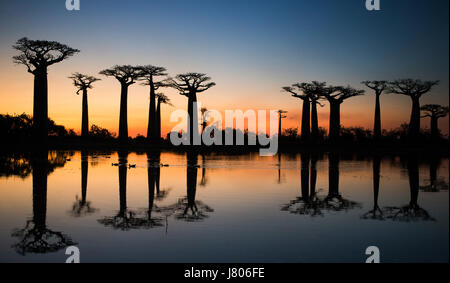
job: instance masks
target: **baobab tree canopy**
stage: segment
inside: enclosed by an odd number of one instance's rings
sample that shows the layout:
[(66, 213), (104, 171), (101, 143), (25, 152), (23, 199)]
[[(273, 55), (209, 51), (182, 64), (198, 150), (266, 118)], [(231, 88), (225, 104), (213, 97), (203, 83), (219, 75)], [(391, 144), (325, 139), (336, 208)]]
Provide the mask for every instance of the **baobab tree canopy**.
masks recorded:
[(171, 79), (168, 81), (168, 85), (178, 90), (181, 95), (187, 96), (191, 93), (197, 93), (205, 91), (212, 87), (216, 85), (214, 82), (208, 82), (212, 79), (205, 74), (199, 73), (187, 73), (183, 74), (180, 74), (175, 77), (175, 79)]
[(13, 57), (14, 63), (25, 65), (30, 73), (34, 74), (38, 70), (44, 69), (51, 65), (58, 63), (81, 51), (55, 41), (35, 40), (30, 40), (25, 37), (20, 39), (12, 47), (16, 50), (20, 51), (21, 54)]
[(119, 82), (128, 86), (134, 84), (142, 75), (142, 73), (139, 67), (135, 67), (130, 65), (126, 65), (118, 66), (120, 65), (116, 65), (110, 69), (106, 69), (100, 72), (102, 75), (115, 77)]
[(74, 73), (73, 75), (69, 77), (69, 78), (73, 80), (73, 82), (74, 86), (78, 89), (76, 93), (79, 94), (80, 91), (82, 91), (93, 88), (92, 87), (92, 84), (97, 81), (100, 81), (101, 79), (91, 76), (78, 73)]
[(331, 86), (326, 89), (322, 94), (325, 98), (331, 102), (335, 102), (340, 103), (344, 102), (347, 99), (352, 97), (364, 95), (366, 91), (362, 90), (359, 90), (355, 89), (350, 86), (344, 87), (340, 86), (336, 87)]
[(382, 81), (373, 80), (375, 81), (363, 81), (362, 84), (371, 89), (374, 90), (377, 95), (381, 95), (384, 92), (388, 90), (388, 82), (386, 81), (380, 80)]
[(426, 113), (424, 113), (423, 117), (431, 117), (442, 118), (447, 116), (449, 112), (449, 108), (447, 105), (447, 107), (435, 104), (428, 104), (423, 106), (422, 105), (421, 110)]
[(156, 89), (159, 87), (163, 86), (163, 82), (154, 82), (154, 77), (163, 76), (169, 75), (166, 73), (167, 69), (165, 68), (151, 65), (148, 65), (144, 66), (138, 67), (141, 72), (141, 80), (145, 80), (144, 85), (149, 85), (153, 84)]
[(389, 83), (389, 92), (392, 93), (401, 94), (409, 96), (413, 98), (420, 98), (424, 94), (430, 91), (434, 85), (439, 84), (439, 81), (425, 81), (409, 79), (403, 79), (399, 80), (393, 81)]

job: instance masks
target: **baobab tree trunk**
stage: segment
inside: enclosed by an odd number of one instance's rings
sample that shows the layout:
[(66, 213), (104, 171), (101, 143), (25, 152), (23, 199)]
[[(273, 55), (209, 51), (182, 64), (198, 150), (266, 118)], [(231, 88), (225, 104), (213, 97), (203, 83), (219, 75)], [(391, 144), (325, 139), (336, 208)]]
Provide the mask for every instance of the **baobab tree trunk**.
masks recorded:
[(329, 137), (331, 141), (336, 141), (339, 139), (340, 133), (340, 103), (336, 102), (330, 102), (330, 122)]
[(311, 136), (313, 141), (317, 141), (319, 133), (318, 118), (317, 106), (317, 102), (316, 101), (312, 101), (311, 114)]
[(417, 139), (419, 135), (420, 129), (420, 103), (419, 98), (413, 97), (412, 98), (412, 109), (411, 116), (408, 133), (409, 138), (413, 139)]
[(309, 98), (307, 98), (303, 100), (302, 120), (302, 122), (301, 137), (303, 141), (309, 141), (310, 135), (310, 102)]
[(374, 200), (374, 209), (377, 209), (378, 207), (378, 200), (380, 181), (380, 170), (381, 160), (380, 156), (374, 156), (373, 161), (373, 180)]
[(380, 102), (380, 94), (377, 93), (376, 96), (375, 110), (374, 127), (374, 138), (375, 140), (379, 140), (381, 136), (381, 112), (380, 107), (381, 109)]
[(439, 136), (438, 123), (438, 118), (434, 115), (432, 115), (430, 119), (431, 119), (431, 123), (430, 127), (431, 131), (431, 137), (433, 141), (434, 141), (438, 140)]
[(82, 107), (82, 137), (84, 138), (88, 137), (89, 133), (89, 129), (88, 110), (88, 105), (87, 90), (85, 89), (83, 90)]
[(159, 141), (161, 137), (161, 102), (159, 98), (158, 100), (156, 114), (156, 132), (157, 140)]
[(149, 141), (154, 141), (157, 139), (157, 135), (156, 110), (155, 102), (156, 100), (156, 96), (152, 80), (150, 83), (150, 94), (149, 113), (149, 117), (147, 133), (147, 137)]
[(46, 144), (48, 137), (48, 92), (47, 69), (45, 68), (39, 69), (34, 72), (34, 93), (33, 116), (33, 121), (34, 133), (37, 143), (42, 144)]
[(196, 93), (191, 93), (189, 94), (188, 105), (188, 112), (189, 118), (188, 133), (190, 145), (194, 145), (194, 135), (198, 134), (198, 124), (197, 115), (194, 115), (197, 110), (194, 106), (195, 103), (196, 105), (197, 100)]
[(124, 84), (122, 84), (121, 93), (120, 113), (119, 128), (119, 142), (122, 143), (127, 143), (128, 139), (128, 133), (127, 112), (127, 104), (128, 86)]

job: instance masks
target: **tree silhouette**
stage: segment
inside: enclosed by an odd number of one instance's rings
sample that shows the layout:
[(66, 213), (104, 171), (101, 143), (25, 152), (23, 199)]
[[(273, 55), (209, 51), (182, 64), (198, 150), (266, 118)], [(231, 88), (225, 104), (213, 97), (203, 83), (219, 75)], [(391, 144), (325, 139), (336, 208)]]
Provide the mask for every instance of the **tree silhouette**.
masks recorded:
[(48, 67), (52, 65), (63, 61), (79, 52), (80, 51), (55, 41), (31, 40), (25, 37), (20, 39), (12, 46), (16, 50), (20, 52), (20, 54), (13, 57), (14, 63), (25, 65), (27, 68), (28, 72), (34, 75), (33, 120), (34, 133), (39, 143), (46, 143), (48, 134), (48, 84), (47, 75)]
[(322, 95), (321, 95), (326, 87), (326, 83), (324, 82), (312, 81), (312, 83), (306, 88), (311, 101), (311, 137), (312, 141), (317, 141), (319, 134), (318, 116), (317, 105), (322, 106), (320, 107), (324, 106), (318, 101), (322, 99)]
[(284, 87), (282, 88), (284, 91), (289, 93), (294, 97), (301, 99), (303, 102), (302, 114), (301, 129), (301, 137), (303, 141), (309, 141), (311, 129), (310, 122), (310, 115), (311, 111), (310, 102), (310, 97), (305, 91), (305, 84), (303, 83), (296, 83), (298, 84), (294, 84), (290, 87)]
[(123, 144), (127, 143), (128, 139), (128, 132), (127, 109), (128, 87), (136, 82), (142, 75), (140, 68), (127, 65), (120, 66), (116, 65), (110, 69), (106, 69), (100, 72), (102, 75), (114, 77), (120, 82), (121, 86), (121, 97), (120, 108), (119, 131), (119, 141)]
[(278, 134), (280, 137), (282, 134), (282, 119), (287, 118), (287, 115), (284, 115), (288, 113), (288, 111), (280, 110), (278, 110), (279, 121)]
[(79, 73), (75, 73), (69, 78), (73, 80), (73, 83), (77, 90), (76, 94), (79, 95), (81, 91), (83, 96), (82, 101), (82, 131), (81, 136), (85, 138), (89, 135), (89, 129), (88, 106), (88, 100), (87, 96), (88, 92), (88, 89), (92, 89), (92, 83), (101, 80), (92, 76), (84, 75)]
[(449, 112), (449, 106), (445, 107), (440, 105), (432, 104), (428, 104), (426, 105), (425, 105), (420, 108), (421, 110), (424, 114), (421, 118), (428, 117), (429, 117), (431, 121), (430, 127), (431, 131), (431, 138), (435, 141), (439, 139), (440, 133), (439, 129), (438, 128), (438, 119), (442, 118), (447, 116)]
[(380, 96), (388, 90), (388, 82), (386, 81), (363, 81), (362, 84), (375, 91), (376, 98), (375, 109), (374, 128), (374, 132), (373, 132), (375, 140), (379, 140), (381, 137), (381, 130), (382, 132), (381, 123), (381, 113)]
[(420, 190), (424, 191), (425, 192), (439, 192), (442, 190), (448, 190), (449, 188), (449, 183), (444, 180), (440, 179), (439, 180), (437, 175), (439, 164), (440, 166), (440, 157), (439, 157), (435, 155), (431, 155), (428, 159), (429, 163), (429, 184), (428, 184), (424, 186), (420, 186)]
[(184, 74), (179, 74), (173, 79), (168, 80), (168, 86), (172, 87), (179, 91), (180, 95), (188, 97), (188, 108), (189, 122), (187, 134), (188, 134), (190, 143), (192, 146), (194, 143), (194, 133), (198, 133), (198, 121), (194, 121), (194, 113), (197, 113), (197, 109), (194, 109), (194, 105), (197, 101), (197, 94), (205, 91), (216, 85), (214, 82), (210, 82), (211, 78), (201, 73), (186, 73)]
[(431, 90), (433, 86), (437, 85), (440, 81), (425, 81), (409, 79), (401, 79), (389, 83), (389, 92), (392, 93), (405, 95), (410, 97), (412, 101), (412, 108), (410, 121), (409, 125), (408, 134), (409, 138), (413, 139), (413, 140), (418, 138), (420, 130), (420, 98)]
[(158, 137), (158, 141), (161, 137), (161, 104), (166, 104), (172, 106), (172, 105), (169, 98), (165, 95), (162, 93), (158, 93), (156, 94), (157, 100), (156, 119), (156, 137)]
[(167, 75), (166, 68), (149, 65), (140, 67), (142, 75), (141, 79), (145, 81), (144, 85), (148, 85), (150, 88), (150, 96), (149, 113), (147, 133), (147, 139), (152, 142), (159, 141), (160, 137), (160, 132), (158, 133), (158, 116), (156, 106), (156, 102), (157, 96), (156, 91), (161, 87), (165, 86), (164, 81), (155, 81), (158, 77)]
[(341, 126), (340, 121), (340, 107), (343, 102), (348, 99), (352, 97), (363, 95), (366, 92), (363, 90), (358, 90), (353, 88), (349, 86), (345, 87), (336, 87), (330, 86), (323, 89), (321, 95), (327, 99), (330, 105), (330, 113), (329, 136), (330, 141), (336, 141), (339, 139)]

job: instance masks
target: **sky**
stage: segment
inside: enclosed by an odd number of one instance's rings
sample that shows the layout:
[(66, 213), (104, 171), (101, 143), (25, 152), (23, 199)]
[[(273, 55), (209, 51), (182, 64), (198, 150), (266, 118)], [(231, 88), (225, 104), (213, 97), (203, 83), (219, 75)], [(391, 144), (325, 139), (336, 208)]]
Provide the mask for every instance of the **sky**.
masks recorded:
[[(350, 99), (342, 105), (341, 121), (344, 127), (360, 126), (372, 129), (375, 95), (360, 83), (365, 80), (391, 80), (405, 78), (428, 80), (440, 80), (440, 85), (422, 98), (422, 104), (434, 103), (449, 105), (449, 0), (381, 0), (381, 11), (367, 11), (364, 0), (277, 0), (81, 0), (81, 11), (67, 11), (64, 0), (0, 0), (0, 114), (32, 113), (33, 97), (33, 78), (24, 67), (13, 63), (12, 57), (18, 53), (11, 46), (20, 38), (60, 41), (82, 52), (49, 68), (49, 116), (59, 124), (80, 131), (82, 102), (68, 77), (75, 71), (101, 77), (89, 94), (89, 110), (90, 122), (118, 133), (120, 94), (120, 85), (115, 79), (98, 75), (99, 71), (117, 64), (165, 66), (171, 76), (187, 72), (207, 73), (217, 85), (198, 97), (204, 107), (217, 110), (282, 109), (290, 112), (282, 127), (300, 127), (301, 101), (281, 91), (281, 87), (295, 83), (316, 80), (335, 85), (348, 85), (367, 90), (367, 95)], [(149, 88), (136, 83), (128, 91), (129, 135), (146, 134), (148, 120)], [(411, 105), (410, 97), (385, 93), (381, 99), (383, 128), (392, 129), (409, 120)], [(172, 101), (174, 107), (162, 106), (163, 134), (171, 130), (176, 123), (169, 123), (170, 112), (179, 109), (187, 109), (187, 98), (170, 89), (163, 89)], [(329, 107), (325, 102), (324, 107), (319, 109), (319, 125), (328, 129)], [(448, 117), (441, 120), (439, 126), (447, 135), (449, 123)], [(424, 119), (422, 125), (428, 127), (429, 121)]]

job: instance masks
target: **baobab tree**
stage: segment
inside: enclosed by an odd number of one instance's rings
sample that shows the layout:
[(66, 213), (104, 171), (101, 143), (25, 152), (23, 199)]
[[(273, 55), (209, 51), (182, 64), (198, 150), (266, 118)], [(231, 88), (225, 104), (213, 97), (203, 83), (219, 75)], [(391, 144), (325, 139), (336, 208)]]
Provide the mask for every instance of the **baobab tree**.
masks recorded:
[(312, 83), (308, 84), (303, 84), (303, 88), (304, 88), (311, 101), (311, 137), (313, 141), (316, 141), (319, 135), (318, 114), (317, 109), (317, 105), (322, 106), (320, 107), (324, 106), (319, 102), (323, 97), (321, 95), (324, 90), (326, 87), (326, 83), (324, 82), (312, 81)]
[(43, 144), (46, 143), (48, 132), (48, 82), (47, 75), (48, 67), (64, 60), (81, 51), (55, 41), (31, 40), (25, 37), (20, 39), (12, 46), (16, 50), (20, 52), (20, 54), (12, 58), (15, 63), (25, 65), (27, 68), (28, 72), (34, 75), (33, 118), (33, 123), (34, 133), (36, 140)]
[(128, 87), (136, 82), (142, 75), (140, 68), (127, 65), (120, 66), (116, 65), (110, 69), (106, 69), (100, 72), (102, 75), (115, 77), (119, 81), (121, 85), (121, 97), (120, 108), (119, 131), (119, 139), (120, 143), (125, 144), (128, 140), (128, 132), (127, 111), (127, 107)]
[(87, 96), (88, 92), (88, 89), (92, 89), (92, 83), (101, 80), (92, 76), (84, 75), (79, 73), (75, 73), (69, 78), (73, 80), (73, 83), (77, 90), (76, 94), (79, 95), (81, 91), (83, 96), (82, 101), (82, 125), (81, 136), (85, 139), (89, 134), (89, 129), (88, 106), (88, 100)]
[(179, 91), (179, 94), (188, 97), (188, 116), (189, 114), (188, 123), (188, 133), (190, 144), (193, 145), (194, 143), (194, 132), (198, 133), (198, 120), (194, 121), (194, 113), (197, 113), (196, 105), (197, 99), (197, 94), (205, 91), (216, 85), (214, 82), (210, 82), (211, 78), (205, 74), (199, 73), (186, 73), (184, 74), (180, 74), (175, 77), (175, 79), (170, 79), (167, 81), (167, 85)]
[(428, 104), (421, 107), (421, 111), (425, 114), (421, 118), (429, 117), (431, 121), (430, 127), (432, 140), (436, 140), (439, 138), (440, 134), (438, 127), (438, 119), (442, 118), (447, 116), (449, 112), (449, 106), (445, 107), (440, 105), (434, 104)]
[(418, 137), (420, 130), (420, 98), (431, 90), (433, 86), (437, 85), (440, 81), (425, 81), (409, 79), (401, 79), (389, 83), (389, 89), (390, 93), (400, 94), (405, 95), (410, 97), (412, 101), (412, 108), (410, 121), (408, 130), (408, 134), (409, 138), (415, 139)]
[(374, 138), (375, 140), (379, 140), (381, 136), (381, 113), (380, 96), (388, 90), (388, 82), (386, 81), (363, 81), (362, 84), (363, 84), (367, 87), (375, 91), (376, 98), (375, 109), (374, 128), (373, 132)]
[(150, 65), (140, 67), (142, 78), (140, 79), (145, 80), (144, 85), (150, 86), (150, 94), (149, 113), (147, 133), (147, 139), (154, 142), (159, 140), (160, 136), (158, 136), (158, 119), (156, 107), (156, 98), (157, 100), (156, 92), (159, 88), (164, 86), (164, 80), (160, 81), (155, 81), (157, 77), (163, 76), (167, 76), (166, 69), (167, 68)]
[(286, 92), (290, 93), (293, 97), (303, 100), (302, 116), (301, 127), (301, 137), (303, 141), (308, 141), (310, 136), (311, 129), (310, 124), (310, 116), (311, 110), (310, 103), (310, 99), (309, 95), (305, 93), (303, 87), (302, 89), (303, 84), (296, 83), (298, 84), (294, 84), (290, 87), (283, 87), (282, 89)]
[(324, 88), (321, 95), (327, 99), (330, 105), (330, 112), (329, 135), (329, 139), (333, 141), (337, 141), (340, 135), (341, 124), (340, 123), (340, 107), (343, 102), (348, 99), (352, 97), (363, 95), (366, 92), (363, 90), (358, 90), (353, 88), (349, 86), (345, 87), (335, 87), (331, 86)]
[(161, 137), (161, 104), (166, 104), (172, 106), (172, 105), (169, 98), (165, 95), (162, 93), (158, 93), (156, 94), (157, 100), (156, 121), (156, 132), (158, 139), (158, 141)]

